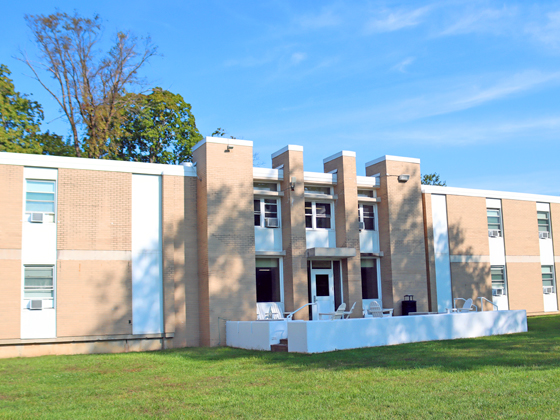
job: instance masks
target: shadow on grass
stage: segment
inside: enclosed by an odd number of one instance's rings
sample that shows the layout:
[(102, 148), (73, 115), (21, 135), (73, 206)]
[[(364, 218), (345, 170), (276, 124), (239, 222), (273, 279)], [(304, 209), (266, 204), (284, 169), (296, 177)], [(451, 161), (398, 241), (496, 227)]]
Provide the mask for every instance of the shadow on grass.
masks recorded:
[(213, 364), (235, 359), (259, 359), (263, 364), (279, 365), (298, 371), (314, 369), (326, 369), (337, 370), (371, 368), (380, 368), (404, 370), (433, 368), (445, 371), (476, 370), (483, 367), (530, 367), (534, 369), (551, 369), (560, 367), (560, 359), (558, 355), (560, 348), (560, 316), (542, 316), (528, 319), (529, 332), (525, 333), (469, 339), (446, 340), (349, 350), (317, 354), (276, 353), (228, 348), (195, 348), (170, 350), (157, 353), (157, 357), (163, 360), (170, 358), (183, 358), (204, 363)]

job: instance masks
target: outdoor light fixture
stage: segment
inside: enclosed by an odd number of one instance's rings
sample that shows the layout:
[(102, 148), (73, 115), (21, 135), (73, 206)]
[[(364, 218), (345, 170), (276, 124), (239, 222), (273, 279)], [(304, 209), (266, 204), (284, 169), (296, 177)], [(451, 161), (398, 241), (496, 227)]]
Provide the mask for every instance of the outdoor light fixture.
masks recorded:
[(408, 174), (403, 174), (398, 176), (398, 181), (404, 183), (408, 181), (410, 177), (410, 175)]
[(225, 151), (223, 152), (228, 152), (228, 153), (235, 147), (232, 145), (227, 145), (227, 147)]
[(290, 183), (290, 187), (292, 191), (294, 191), (296, 183), (297, 180), (295, 176), (294, 176), (292, 177), (291, 178)]

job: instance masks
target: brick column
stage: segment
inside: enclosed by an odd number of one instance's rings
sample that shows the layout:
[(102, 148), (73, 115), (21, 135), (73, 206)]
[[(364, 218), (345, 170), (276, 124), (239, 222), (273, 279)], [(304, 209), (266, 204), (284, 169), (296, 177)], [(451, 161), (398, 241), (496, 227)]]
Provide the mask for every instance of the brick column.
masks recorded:
[(208, 137), (195, 146), (193, 156), (196, 163), (198, 181), (197, 190), (198, 250), (199, 274), (200, 344), (204, 346), (225, 345), (225, 320), (255, 320), (256, 311), (255, 241), (253, 219), (253, 153), (252, 142), (240, 140)]
[[(382, 294), (384, 307), (393, 307), (395, 315), (401, 315), (402, 303), (405, 294), (412, 294), (417, 302), (417, 311), (428, 311), (428, 300), (426, 258), (424, 240), (424, 228), (422, 206), (420, 164), (419, 159), (384, 156), (366, 164), (366, 176), (380, 174), (380, 188), (378, 192), (381, 202), (378, 206), (379, 218), (380, 249), (384, 255), (381, 259)], [(402, 174), (408, 174), (411, 178), (406, 182), (398, 182), (398, 176)]]
[[(274, 169), (283, 165), (283, 180), (281, 184), (281, 190), (285, 192), (281, 200), (282, 222), (282, 236), (283, 248), (286, 252), (284, 259), (284, 295), (286, 311), (292, 311), (308, 303), (308, 288), (306, 246), (305, 211), (303, 159), (303, 146), (288, 145), (272, 155), (272, 165)], [(296, 319), (309, 319), (308, 311), (303, 310), (296, 314)], [(294, 191), (291, 190), (290, 183), (292, 177), (296, 178)]]
[(342, 260), (342, 273), (345, 301), (348, 310), (356, 301), (356, 307), (352, 315), (354, 317), (361, 317), (362, 299), (361, 274), (358, 206), (357, 187), (356, 161), (354, 152), (343, 151), (324, 160), (324, 171), (327, 173), (337, 170), (337, 183), (334, 187), (334, 194), (339, 197), (335, 202), (336, 247), (352, 248), (356, 249), (356, 257)]

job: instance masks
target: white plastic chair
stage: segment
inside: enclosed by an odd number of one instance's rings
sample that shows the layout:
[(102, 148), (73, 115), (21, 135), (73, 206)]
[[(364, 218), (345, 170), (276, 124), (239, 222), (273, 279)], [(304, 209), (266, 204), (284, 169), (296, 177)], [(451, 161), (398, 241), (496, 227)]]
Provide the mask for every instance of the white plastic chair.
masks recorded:
[(369, 307), (367, 310), (367, 314), (370, 315), (375, 318), (381, 318), (383, 317), (383, 313), (382, 309), (379, 304), (375, 301), (371, 301), (373, 302), (370, 302)]
[[(473, 300), (471, 298), (464, 300), (466, 299), (460, 298), (456, 298), (454, 299), (454, 303), (455, 307), (454, 310), (458, 312), (462, 312), (477, 311), (477, 307), (473, 304)], [(457, 307), (456, 302), (458, 300), (464, 301), (463, 307), (459, 308)]]
[(350, 310), (351, 311), (345, 312), (344, 313), (345, 316), (344, 319), (348, 319), (352, 313), (356, 305), (356, 303), (355, 301)]
[(284, 319), (283, 303), (271, 302), (261, 302), (257, 304), (257, 320), (275, 320)]

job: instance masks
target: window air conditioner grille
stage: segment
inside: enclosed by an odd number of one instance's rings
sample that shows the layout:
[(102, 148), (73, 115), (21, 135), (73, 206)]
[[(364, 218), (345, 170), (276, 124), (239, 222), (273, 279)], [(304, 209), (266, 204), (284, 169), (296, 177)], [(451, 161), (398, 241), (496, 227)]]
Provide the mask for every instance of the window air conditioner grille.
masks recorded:
[(539, 238), (542, 239), (548, 239), (550, 237), (549, 232), (539, 232)]
[(28, 307), (32, 310), (42, 310), (42, 305), (43, 301), (39, 299), (40, 300), (35, 300), (35, 299), (30, 301), (30, 306)]
[(37, 223), (43, 223), (43, 213), (31, 213), (30, 220), (30, 222)]
[(543, 286), (543, 294), (550, 294), (554, 293), (554, 291), (553, 286)]
[(278, 222), (278, 218), (265, 218), (265, 227), (272, 228), (276, 228), (279, 226)]
[(496, 288), (492, 289), (492, 295), (495, 296), (500, 296), (504, 295), (504, 289), (502, 288)]
[(365, 228), (365, 223), (363, 222), (359, 222), (359, 230), (364, 230)]
[(500, 237), (500, 231), (498, 230), (489, 230), (488, 233), (489, 237), (494, 237), (492, 238), (499, 237)]

